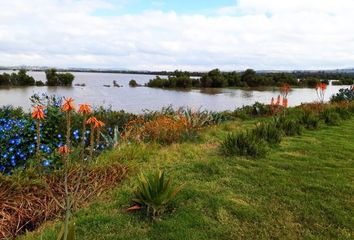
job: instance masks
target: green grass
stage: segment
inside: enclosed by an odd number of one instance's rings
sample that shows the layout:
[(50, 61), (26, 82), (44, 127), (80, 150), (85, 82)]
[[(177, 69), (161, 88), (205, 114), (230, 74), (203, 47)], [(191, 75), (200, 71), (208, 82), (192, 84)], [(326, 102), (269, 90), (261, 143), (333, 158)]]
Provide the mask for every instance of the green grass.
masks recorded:
[[(281, 144), (272, 148), (266, 158), (256, 160), (238, 157), (223, 157), (219, 154), (218, 145), (229, 132), (254, 125), (254, 121), (242, 122), (231, 122), (204, 130), (200, 139), (196, 142), (162, 146), (154, 144), (127, 145), (103, 155), (98, 161), (108, 164), (116, 160), (130, 167), (130, 176), (122, 185), (106, 194), (97, 198), (93, 203), (77, 212), (74, 216), (77, 227), (77, 240), (110, 239), (164, 240), (203, 239), (354, 239), (354, 121), (342, 121), (341, 126), (323, 126), (317, 131), (304, 131), (302, 136), (284, 138)], [(153, 222), (148, 221), (140, 214), (127, 213), (125, 210), (130, 204), (129, 200), (135, 188), (136, 172), (153, 170), (158, 167), (165, 169), (167, 174), (172, 176), (176, 185), (185, 183), (185, 187), (177, 196), (173, 203), (174, 210), (166, 215), (160, 220)], [(55, 234), (60, 227), (58, 222), (48, 222), (35, 232), (27, 234), (19, 239), (25, 240), (38, 239), (55, 239)]]

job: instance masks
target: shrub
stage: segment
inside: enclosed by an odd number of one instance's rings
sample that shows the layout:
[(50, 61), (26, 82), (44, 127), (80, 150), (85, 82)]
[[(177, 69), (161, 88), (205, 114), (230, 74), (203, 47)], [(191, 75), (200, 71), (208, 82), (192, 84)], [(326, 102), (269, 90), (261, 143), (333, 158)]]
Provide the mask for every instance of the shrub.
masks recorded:
[(222, 153), (227, 156), (231, 156), (235, 155), (240, 156), (248, 156), (256, 158), (263, 157), (267, 154), (267, 147), (265, 141), (256, 137), (252, 132), (248, 131), (244, 131), (236, 134), (229, 134), (226, 138), (222, 143), (220, 148)]
[(331, 109), (326, 109), (321, 115), (322, 118), (327, 125), (329, 125), (338, 126), (340, 123), (340, 115), (338, 113)]
[(331, 97), (330, 101), (333, 102), (349, 101), (353, 101), (354, 99), (354, 88), (344, 88), (339, 90), (339, 93), (336, 94)]
[(254, 129), (252, 130), (252, 134), (257, 138), (258, 138), (262, 139), (271, 144), (278, 144), (281, 142), (282, 136), (282, 131), (277, 128), (275, 124), (271, 123), (258, 123)]
[(313, 113), (309, 111), (304, 111), (301, 115), (299, 121), (306, 129), (318, 129), (320, 121), (319, 117)]
[(292, 119), (282, 116), (283, 117), (275, 118), (275, 120), (274, 120), (276, 128), (278, 128), (282, 130), (286, 136), (290, 136), (301, 135), (302, 129), (302, 127), (298, 120)]
[(341, 119), (346, 120), (350, 119), (351, 117), (351, 113), (348, 109), (348, 108), (339, 107), (339, 106), (335, 108), (336, 113), (338, 113), (339, 114)]
[(133, 79), (129, 81), (129, 86), (132, 87), (137, 87), (138, 85), (136, 81), (136, 80)]
[(146, 176), (144, 174), (140, 174), (138, 178), (138, 186), (133, 199), (131, 200), (136, 204), (138, 204), (141, 208), (145, 210), (148, 216), (156, 217), (162, 214), (166, 209), (177, 193), (181, 191), (181, 187), (173, 187), (171, 184), (171, 178), (165, 180), (165, 174), (163, 170), (158, 170), (155, 174)]

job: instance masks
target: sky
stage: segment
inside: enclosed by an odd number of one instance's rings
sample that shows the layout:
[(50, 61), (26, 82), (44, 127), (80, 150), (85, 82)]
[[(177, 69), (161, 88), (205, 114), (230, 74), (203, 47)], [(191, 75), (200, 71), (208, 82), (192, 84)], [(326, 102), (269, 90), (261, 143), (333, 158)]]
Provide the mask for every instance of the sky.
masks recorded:
[(63, 67), (105, 68), (139, 70), (182, 70), (205, 71), (217, 68), (224, 70), (242, 70), (249, 68), (260, 70), (326, 69), (354, 68), (354, 0), (197, 0), (30, 0), (0, 0), (0, 66), (16, 66), (21, 65)]

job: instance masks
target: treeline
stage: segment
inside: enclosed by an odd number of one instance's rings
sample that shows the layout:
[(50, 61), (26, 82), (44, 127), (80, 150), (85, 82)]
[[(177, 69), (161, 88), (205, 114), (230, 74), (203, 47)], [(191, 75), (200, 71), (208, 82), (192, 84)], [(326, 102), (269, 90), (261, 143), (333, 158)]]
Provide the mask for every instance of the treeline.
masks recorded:
[(16, 73), (14, 72), (10, 74), (6, 73), (0, 74), (0, 86), (45, 86), (43, 85), (52, 86), (71, 86), (74, 79), (75, 78), (73, 74), (69, 73), (57, 73), (56, 69), (49, 69), (45, 71), (47, 81), (45, 83), (41, 81), (36, 81), (33, 77), (28, 75), (26, 70), (22, 69)]
[(294, 72), (258, 73), (252, 69), (248, 69), (243, 72), (222, 72), (218, 69), (214, 69), (202, 75), (201, 78), (191, 78), (191, 74), (188, 72), (176, 71), (166, 79), (157, 76), (155, 79), (150, 80), (147, 84), (148, 87), (164, 88), (206, 88), (213, 87), (211, 88), (234, 87), (249, 87), (272, 86), (279, 86), (286, 83), (292, 86), (307, 87), (313, 87), (320, 82), (327, 82), (333, 79), (340, 80), (335, 84), (349, 85), (354, 84), (354, 76), (337, 73), (327, 74), (307, 72)]

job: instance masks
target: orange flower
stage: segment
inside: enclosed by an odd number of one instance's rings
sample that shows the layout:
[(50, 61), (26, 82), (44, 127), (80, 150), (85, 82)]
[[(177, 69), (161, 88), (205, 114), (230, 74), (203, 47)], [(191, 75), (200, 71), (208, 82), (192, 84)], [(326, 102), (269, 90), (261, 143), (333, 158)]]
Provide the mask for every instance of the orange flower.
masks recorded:
[(79, 113), (88, 114), (91, 112), (91, 106), (88, 104), (79, 104), (79, 109), (78, 111)]
[(62, 146), (58, 148), (58, 152), (61, 154), (66, 154), (70, 152), (70, 149), (65, 145), (63, 146)]
[(72, 111), (76, 110), (75, 109), (74, 102), (72, 101), (75, 101), (71, 98), (67, 98), (64, 100), (63, 109), (62, 107), (63, 112)]
[(39, 120), (44, 119), (44, 115), (43, 106), (36, 106), (33, 108), (32, 117), (33, 118)]
[(275, 105), (274, 98), (275, 97), (272, 97), (271, 102), (271, 106), (274, 106)]
[(288, 94), (291, 89), (290, 85), (288, 84), (284, 84), (280, 87), (280, 91), (282, 95), (282, 96), (286, 98)]
[(86, 124), (94, 124), (99, 121), (97, 119), (96, 117), (90, 117), (86, 122)]
[(276, 103), (276, 105), (280, 105), (281, 98), (280, 95), (278, 95)]
[(287, 98), (283, 98), (283, 99), (282, 103), (283, 107), (287, 108), (288, 106), (288, 99)]
[(315, 88), (317, 89), (315, 90), (319, 90), (323, 91), (327, 89), (327, 84), (325, 83), (319, 83), (317, 84), (316, 84)]
[(101, 121), (96, 121), (98, 122), (95, 122), (94, 128), (100, 128), (106, 125)]

